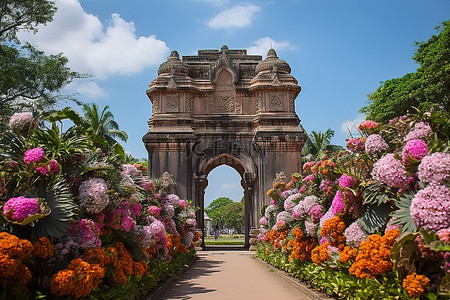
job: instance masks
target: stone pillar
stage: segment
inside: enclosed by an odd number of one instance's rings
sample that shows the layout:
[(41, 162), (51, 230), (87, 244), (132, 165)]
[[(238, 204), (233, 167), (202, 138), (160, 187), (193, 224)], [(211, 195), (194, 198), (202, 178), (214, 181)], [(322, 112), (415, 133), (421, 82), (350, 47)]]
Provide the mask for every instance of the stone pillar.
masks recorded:
[(204, 240), (205, 235), (206, 237), (204, 230), (204, 191), (207, 184), (207, 182), (206, 175), (194, 175), (194, 192), (195, 196), (194, 201), (194, 206), (202, 208), (199, 210), (197, 210), (196, 214), (196, 218), (199, 226), (202, 233), (202, 240), (201, 247), (203, 248), (205, 247)]

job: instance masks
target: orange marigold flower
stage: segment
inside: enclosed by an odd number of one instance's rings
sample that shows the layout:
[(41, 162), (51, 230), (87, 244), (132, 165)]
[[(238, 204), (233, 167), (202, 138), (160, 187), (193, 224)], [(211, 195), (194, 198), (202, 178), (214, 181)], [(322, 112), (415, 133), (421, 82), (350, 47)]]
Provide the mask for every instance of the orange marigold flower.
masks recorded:
[(314, 248), (311, 252), (311, 259), (315, 265), (318, 265), (329, 260), (330, 256), (331, 256), (330, 253), (327, 248), (329, 244), (330, 243), (326, 242), (325, 243), (321, 245)]
[(83, 254), (83, 260), (91, 264), (97, 264), (101, 267), (103, 267), (107, 264), (109, 260), (104, 249), (100, 247), (95, 247), (93, 248), (86, 249), (86, 250)]
[(359, 247), (359, 251), (355, 261), (349, 269), (349, 272), (359, 278), (373, 278), (392, 269), (393, 264), (390, 260), (390, 252), (399, 234), (399, 229), (388, 230), (384, 236), (380, 236), (376, 234), (370, 235), (366, 241), (362, 242)]
[(343, 247), (341, 246), (345, 244), (345, 239), (344, 232), (346, 227), (344, 222), (338, 217), (334, 217), (324, 222), (324, 224), (321, 229), (320, 232), (321, 236), (326, 237), (330, 245), (334, 247)]
[(300, 227), (296, 227), (291, 234), (296, 238), (289, 241), (287, 245), (286, 244), (286, 249), (291, 249), (291, 253), (289, 257), (290, 260), (296, 259), (302, 262), (311, 259), (311, 252), (316, 244), (314, 239), (306, 236), (303, 232)]
[(53, 257), (54, 250), (54, 246), (51, 244), (50, 240), (46, 237), (42, 237), (38, 240), (34, 244), (33, 254), (39, 257), (40, 258), (45, 259)]
[(344, 264), (350, 261), (354, 261), (354, 260), (356, 257), (358, 249), (354, 249), (349, 246), (345, 246), (345, 248), (341, 251), (340, 252), (340, 262), (344, 263)]
[(427, 277), (423, 275), (418, 275), (415, 271), (414, 273), (409, 275), (403, 280), (403, 284), (402, 285), (403, 287), (407, 292), (410, 298), (419, 298), (422, 293), (424, 292), (424, 288), (429, 285), (430, 281)]

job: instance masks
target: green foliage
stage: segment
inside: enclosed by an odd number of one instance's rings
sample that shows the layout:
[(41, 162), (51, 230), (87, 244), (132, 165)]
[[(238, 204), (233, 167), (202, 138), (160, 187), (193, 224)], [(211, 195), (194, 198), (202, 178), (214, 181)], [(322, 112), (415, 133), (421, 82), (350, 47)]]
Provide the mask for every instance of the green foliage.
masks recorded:
[(217, 241), (213, 240), (205, 240), (205, 245), (244, 245), (244, 241), (243, 240), (239, 241), (233, 240), (230, 241), (230, 240)]
[(321, 158), (325, 156), (326, 151), (334, 152), (338, 152), (344, 149), (338, 145), (334, 145), (330, 144), (332, 138), (334, 137), (335, 133), (332, 129), (328, 129), (324, 134), (320, 131), (317, 132), (313, 130), (306, 138), (306, 142), (302, 150), (302, 155), (305, 161), (313, 161)]
[(372, 234), (380, 231), (384, 226), (387, 222), (389, 218), (389, 215), (392, 211), (391, 207), (385, 203), (378, 205), (374, 205), (372, 204), (367, 206), (363, 216), (357, 220), (358, 223), (363, 230), (370, 234)]
[(0, 41), (4, 42), (6, 40), (18, 42), (17, 33), (20, 30), (30, 31), (36, 34), (37, 30), (37, 26), (41, 24), (45, 25), (48, 22), (52, 21), (55, 13), (57, 9), (53, 1), (43, 0), (0, 0), (1, 13), (0, 16)]
[(391, 213), (391, 217), (396, 219), (391, 223), (402, 225), (401, 232), (416, 232), (417, 228), (411, 215), (410, 209), (411, 205), (413, 199), (415, 194), (411, 192), (405, 192), (394, 204), (399, 208)]
[(84, 77), (84, 76), (71, 70), (67, 65), (68, 59), (61, 54), (48, 56), (30, 44), (26, 44), (18, 48), (6, 45), (0, 44), (0, 113), (5, 116), (15, 111), (31, 111), (37, 113), (48, 109), (54, 106), (61, 97), (55, 94), (74, 79)]
[(362, 108), (360, 111), (366, 114), (366, 118), (375, 121), (388, 121), (398, 116), (404, 115), (412, 111), (412, 107), (419, 107), (423, 105), (430, 107), (435, 104), (438, 110), (450, 111), (450, 21), (444, 21), (442, 25), (436, 28), (440, 33), (437, 35), (433, 35), (427, 42), (416, 42), (417, 49), (413, 59), (420, 65), (416, 72), (407, 74), (400, 78), (396, 78), (385, 81), (375, 92), (369, 95), (369, 105)]
[(234, 201), (230, 199), (225, 197), (221, 197), (211, 202), (205, 210), (207, 214), (212, 220), (212, 225), (214, 226), (223, 227), (225, 223), (224, 214), (223, 216), (223, 211), (226, 205), (233, 202)]
[(236, 230), (237, 232), (241, 232), (242, 228), (244, 225), (244, 203), (242, 202), (233, 202), (228, 204), (224, 207), (223, 212), (225, 224), (228, 228), (232, 228)]
[(363, 190), (362, 194), (363, 200), (363, 204), (375, 204), (379, 205), (383, 203), (387, 203), (388, 201), (392, 201), (396, 199), (394, 194), (388, 186), (377, 183), (374, 183), (369, 185)]

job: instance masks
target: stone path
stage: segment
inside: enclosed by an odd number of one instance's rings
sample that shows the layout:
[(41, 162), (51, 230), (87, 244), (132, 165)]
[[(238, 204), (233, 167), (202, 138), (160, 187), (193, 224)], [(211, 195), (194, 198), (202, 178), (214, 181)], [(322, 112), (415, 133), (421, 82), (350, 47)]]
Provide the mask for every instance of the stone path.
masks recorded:
[(180, 299), (207, 299), (218, 300), (222, 299), (233, 300), (237, 300), (241, 299), (250, 300), (255, 299), (259, 300), (270, 299), (278, 300), (305, 299), (313, 299), (277, 275), (266, 266), (254, 258), (254, 252), (244, 251), (198, 251), (199, 259), (194, 262), (191, 266), (181, 277), (179, 281), (171, 285), (159, 298), (163, 300)]

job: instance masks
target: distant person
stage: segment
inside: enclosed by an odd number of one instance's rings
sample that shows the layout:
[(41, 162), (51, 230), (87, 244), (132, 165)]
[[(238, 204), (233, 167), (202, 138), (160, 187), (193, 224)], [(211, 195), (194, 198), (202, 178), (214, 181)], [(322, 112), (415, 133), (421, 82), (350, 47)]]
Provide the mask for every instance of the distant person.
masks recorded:
[(214, 232), (214, 236), (216, 241), (218, 240), (220, 233), (220, 231), (218, 227), (215, 227)]

